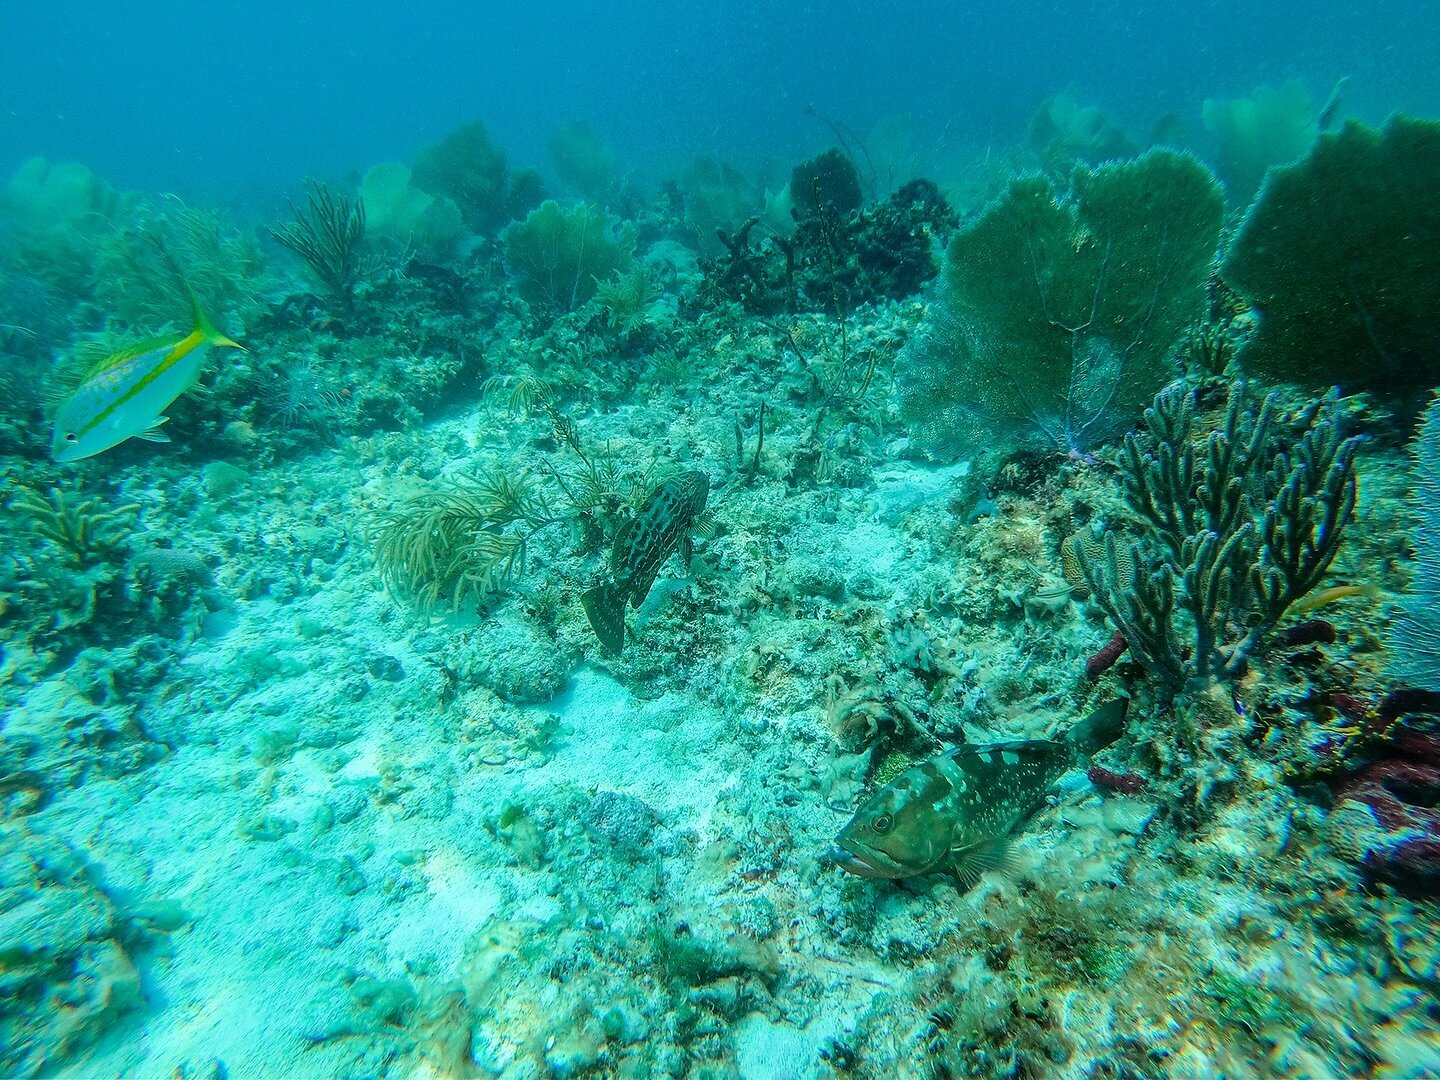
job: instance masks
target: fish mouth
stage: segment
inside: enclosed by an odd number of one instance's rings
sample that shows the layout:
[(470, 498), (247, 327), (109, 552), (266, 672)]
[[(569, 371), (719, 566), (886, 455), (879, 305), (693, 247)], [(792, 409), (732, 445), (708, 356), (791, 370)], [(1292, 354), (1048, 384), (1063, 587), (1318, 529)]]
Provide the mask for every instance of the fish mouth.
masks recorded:
[(892, 877), (892, 875), (880, 869), (859, 855), (838, 847), (832, 847), (826, 854), (826, 860), (857, 876), (875, 879)]

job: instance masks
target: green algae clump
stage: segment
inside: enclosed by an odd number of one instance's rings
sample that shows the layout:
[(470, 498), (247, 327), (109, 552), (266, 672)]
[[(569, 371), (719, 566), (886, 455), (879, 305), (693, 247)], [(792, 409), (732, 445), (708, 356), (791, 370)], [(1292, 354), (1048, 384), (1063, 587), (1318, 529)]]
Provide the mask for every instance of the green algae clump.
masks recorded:
[(1315, 388), (1338, 384), (1349, 390), (1371, 387), (1426, 389), (1440, 380), (1440, 347), (1434, 327), (1440, 307), (1440, 122), (1395, 116), (1381, 131), (1351, 120), (1337, 133), (1322, 135), (1309, 156), (1298, 163), (1273, 170), (1245, 218), (1220, 270), (1223, 279), (1259, 312), (1259, 329), (1240, 351), (1239, 362), (1245, 372)]

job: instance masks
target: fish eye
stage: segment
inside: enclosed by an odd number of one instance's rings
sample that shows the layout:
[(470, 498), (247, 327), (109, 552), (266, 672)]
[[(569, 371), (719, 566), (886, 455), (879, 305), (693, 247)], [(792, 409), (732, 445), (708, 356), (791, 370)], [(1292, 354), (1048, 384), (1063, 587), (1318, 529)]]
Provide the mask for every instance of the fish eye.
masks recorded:
[(71, 432), (66, 434), (66, 441), (73, 444), (78, 441), (78, 436), (75, 432)]
[(890, 814), (882, 814), (875, 819), (872, 823), (873, 830), (879, 833), (883, 833), (888, 832), (894, 822)]

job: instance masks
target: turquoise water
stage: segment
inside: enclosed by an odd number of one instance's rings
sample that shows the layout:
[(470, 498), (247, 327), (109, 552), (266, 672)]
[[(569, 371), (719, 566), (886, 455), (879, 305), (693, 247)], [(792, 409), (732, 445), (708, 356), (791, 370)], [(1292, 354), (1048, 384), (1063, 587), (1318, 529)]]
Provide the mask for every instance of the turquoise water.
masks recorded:
[(317, 9), (10, 5), (0, 20), (0, 928), (0, 1074), (24, 1076), (972, 1077), (1422, 1076), (1440, 1073), (1436, 897), (1440, 892), (1440, 405), (1440, 93), (1432, 6), (1081, 5), (980, 8), (798, 5)]

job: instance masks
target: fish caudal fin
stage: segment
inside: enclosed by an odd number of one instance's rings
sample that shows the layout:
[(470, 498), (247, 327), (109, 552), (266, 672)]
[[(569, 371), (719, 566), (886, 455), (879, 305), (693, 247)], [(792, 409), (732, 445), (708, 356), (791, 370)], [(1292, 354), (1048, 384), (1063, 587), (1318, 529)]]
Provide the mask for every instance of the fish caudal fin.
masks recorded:
[(626, 592), (611, 582), (605, 582), (582, 593), (580, 599), (588, 620), (598, 640), (606, 651), (616, 655), (623, 650), (625, 640), (625, 626), (624, 619)]
[(1075, 725), (1065, 736), (1065, 741), (1081, 755), (1089, 757), (1116, 741), (1123, 734), (1130, 698), (1120, 697), (1101, 706)]
[(244, 346), (219, 331), (204, 313), (197, 295), (187, 279), (182, 274), (181, 277), (189, 297), (195, 328), (202, 336), (206, 344), (215, 347), (226, 347), (244, 350)]

